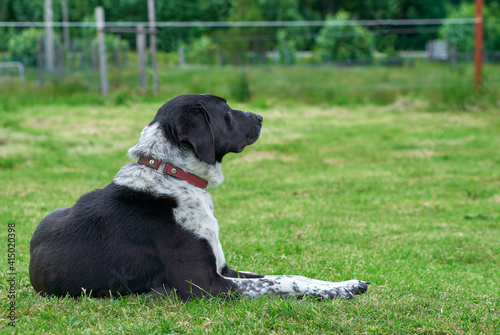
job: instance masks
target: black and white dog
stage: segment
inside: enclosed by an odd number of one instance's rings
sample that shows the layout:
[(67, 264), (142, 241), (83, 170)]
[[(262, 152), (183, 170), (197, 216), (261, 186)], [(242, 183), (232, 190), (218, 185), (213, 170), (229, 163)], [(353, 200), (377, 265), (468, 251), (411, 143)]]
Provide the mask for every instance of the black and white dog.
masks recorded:
[(269, 294), (284, 296), (310, 296), (322, 298), (351, 297), (367, 290), (368, 282), (353, 280), (341, 282), (330, 282), (311, 279), (300, 276), (263, 276), (248, 272), (237, 272), (227, 266), (219, 240), (218, 223), (213, 214), (212, 198), (206, 189), (222, 183), (221, 160), (229, 152), (240, 152), (259, 138), (263, 118), (258, 114), (231, 109), (224, 99), (210, 95), (183, 95), (170, 100), (160, 108), (152, 122), (143, 129), (139, 142), (129, 150), (129, 155), (139, 162), (124, 166), (108, 186), (83, 195), (73, 207), (58, 209), (46, 216), (36, 228), (30, 244), (31, 259), (29, 269), (31, 284), (40, 294), (80, 296), (84, 292), (92, 296), (101, 296), (135, 294), (163, 294), (175, 292), (184, 300), (194, 296), (232, 294), (253, 297)]

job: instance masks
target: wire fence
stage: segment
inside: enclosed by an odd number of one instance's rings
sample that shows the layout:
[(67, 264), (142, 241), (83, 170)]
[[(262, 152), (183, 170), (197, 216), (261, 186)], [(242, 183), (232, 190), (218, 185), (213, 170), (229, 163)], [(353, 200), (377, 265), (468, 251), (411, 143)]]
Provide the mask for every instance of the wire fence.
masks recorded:
[[(327, 21), (323, 20), (291, 21), (193, 21), (185, 22), (179, 21), (155, 22), (153, 26), (149, 21), (139, 22), (132, 21), (106, 22), (106, 27), (134, 27), (141, 26), (150, 27), (173, 27), (188, 28), (211, 27), (300, 27), (304, 26), (308, 27), (339, 26), (398, 26), (402, 25), (421, 26), (432, 25), (455, 24), (461, 25), (464, 24), (472, 24), (478, 21), (476, 18), (439, 18), (437, 19), (396, 19), (374, 20), (333, 20)], [(44, 28), (48, 26), (57, 27), (97, 27), (96, 22), (0, 22), (0, 27), (22, 27), (26, 28), (33, 27), (39, 27)]]
[[(456, 19), (394, 20), (370, 20), (209, 22), (105, 22), (106, 59), (108, 66), (108, 76), (113, 90), (135, 88), (146, 91), (152, 89), (152, 84), (141, 79), (141, 50), (137, 49), (138, 29), (146, 29), (147, 34), (156, 36), (158, 47), (158, 64), (160, 89), (171, 84), (170, 72), (180, 73), (196, 69), (220, 75), (237, 73), (236, 88), (227, 87), (228, 91), (240, 90), (244, 94), (246, 84), (241, 84), (241, 80), (250, 81), (248, 71), (262, 71), (270, 86), (280, 82), (289, 72), (292, 80), (309, 81), (312, 89), (323, 90), (314, 77), (329, 79), (323, 75), (328, 72), (333, 80), (338, 80), (339, 75), (345, 75), (347, 69), (369, 73), (363, 82), (343, 81), (342, 90), (359, 91), (397, 87), (398, 91), (432, 90), (436, 83), (454, 85), (449, 79), (472, 76), (471, 64), (473, 56), (470, 46), (475, 18)], [(0, 22), (0, 27), (15, 32), (7, 42), (7, 51), (0, 54), (0, 62), (22, 62), (27, 81), (36, 81), (39, 87), (54, 81), (78, 81), (90, 91), (99, 91), (99, 53), (96, 22)], [(45, 34), (49, 25), (54, 31), (53, 46), (54, 69), (47, 71), (47, 50)], [(496, 70), (500, 61), (500, 50), (484, 50), (484, 61)], [(0, 79), (5, 82), (17, 80), (19, 70), (0, 66)], [(454, 40), (438, 38), (444, 30), (447, 26), (449, 36), (469, 34), (471, 39)], [(497, 91), (500, 84), (495, 77), (488, 79), (492, 90)], [(63, 37), (65, 27), (71, 33), (68, 42)], [(150, 66), (151, 54), (146, 57), (146, 65)], [(150, 67), (147, 71), (149, 77), (153, 76)], [(311, 75), (305, 80), (302, 73)], [(494, 27), (485, 27), (487, 33)], [(200, 86), (197, 90), (210, 89)]]

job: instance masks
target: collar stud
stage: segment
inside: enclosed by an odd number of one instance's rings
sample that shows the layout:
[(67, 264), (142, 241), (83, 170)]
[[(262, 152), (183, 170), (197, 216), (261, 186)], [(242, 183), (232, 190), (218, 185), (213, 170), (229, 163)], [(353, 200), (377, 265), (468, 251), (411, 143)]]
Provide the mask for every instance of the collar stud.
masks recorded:
[(188, 182), (193, 185), (203, 189), (207, 188), (209, 182), (197, 176), (187, 172), (177, 167), (167, 163), (160, 160), (154, 159), (150, 157), (141, 156), (137, 163), (142, 164), (154, 169), (158, 172), (162, 174), (167, 174)]

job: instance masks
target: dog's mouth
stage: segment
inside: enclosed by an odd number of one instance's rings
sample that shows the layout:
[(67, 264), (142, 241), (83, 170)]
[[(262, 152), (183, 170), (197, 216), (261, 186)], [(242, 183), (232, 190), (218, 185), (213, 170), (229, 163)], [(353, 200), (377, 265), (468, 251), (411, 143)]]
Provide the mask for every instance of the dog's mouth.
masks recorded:
[(244, 150), (246, 146), (250, 145), (256, 142), (260, 135), (260, 128), (257, 130), (253, 130), (247, 134), (246, 139), (246, 143), (242, 146), (238, 147), (235, 152), (236, 153), (240, 153)]
[(260, 136), (261, 132), (263, 118), (259, 115), (254, 114), (247, 112), (250, 116), (251, 121), (246, 133), (242, 139), (235, 141), (236, 146), (231, 151), (235, 153), (240, 153), (244, 150), (246, 146), (250, 145), (256, 142)]
[(247, 144), (245, 145), (250, 145), (257, 141), (258, 137), (259, 138), (261, 131), (261, 127), (259, 124), (259, 126), (251, 130), (247, 135)]

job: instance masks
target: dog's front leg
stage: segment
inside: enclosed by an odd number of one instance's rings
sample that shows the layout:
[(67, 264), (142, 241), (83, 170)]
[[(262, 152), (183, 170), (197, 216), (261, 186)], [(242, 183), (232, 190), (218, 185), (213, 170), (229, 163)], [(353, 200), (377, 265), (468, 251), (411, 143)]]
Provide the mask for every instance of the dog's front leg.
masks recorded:
[(221, 275), (227, 278), (262, 278), (265, 276), (254, 273), (243, 271), (236, 271), (231, 269), (225, 264), (221, 271)]
[(369, 282), (355, 280), (351, 280), (340, 282), (330, 282), (312, 279), (300, 276), (265, 276), (262, 278), (249, 279), (245, 278), (225, 278), (231, 281), (243, 296), (252, 297), (258, 297), (264, 295), (278, 295), (284, 297), (301, 297), (308, 296), (327, 299), (340, 298), (345, 298), (352, 299), (354, 295), (363, 293), (367, 290)]

